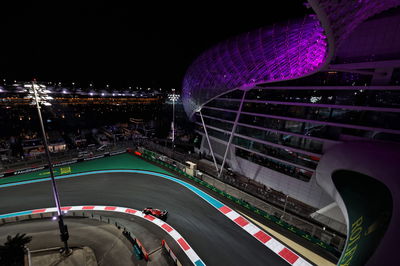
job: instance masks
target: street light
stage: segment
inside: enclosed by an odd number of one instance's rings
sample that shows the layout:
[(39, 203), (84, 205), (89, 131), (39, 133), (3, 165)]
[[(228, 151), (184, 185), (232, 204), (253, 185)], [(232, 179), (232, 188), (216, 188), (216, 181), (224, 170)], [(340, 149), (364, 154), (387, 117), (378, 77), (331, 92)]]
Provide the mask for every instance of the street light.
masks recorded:
[(47, 141), (46, 135), (41, 113), (41, 105), (50, 106), (49, 100), (54, 99), (50, 96), (47, 96), (49, 92), (44, 85), (39, 84), (35, 84), (35, 81), (32, 81), (31, 84), (25, 84), (24, 86), (27, 90), (29, 94), (26, 98), (32, 99), (32, 105), (36, 105), (40, 122), (43, 140), (51, 177), (53, 194), (57, 209), (58, 215), (58, 221), (60, 232), (60, 236), (61, 240), (64, 244), (64, 251), (67, 256), (69, 253), (68, 243), (69, 235), (67, 226), (64, 224), (58, 192), (54, 176), (54, 173)]
[(171, 102), (172, 100), (173, 106), (173, 112), (172, 129), (172, 142), (174, 148), (175, 134), (175, 102), (179, 100), (180, 95), (176, 94), (175, 93), (175, 89), (172, 89), (172, 94), (168, 94), (168, 97)]
[(283, 213), (281, 216), (281, 219), (283, 219), (285, 215), (286, 212), (286, 208), (289, 195), (286, 195), (285, 202), (284, 206)]

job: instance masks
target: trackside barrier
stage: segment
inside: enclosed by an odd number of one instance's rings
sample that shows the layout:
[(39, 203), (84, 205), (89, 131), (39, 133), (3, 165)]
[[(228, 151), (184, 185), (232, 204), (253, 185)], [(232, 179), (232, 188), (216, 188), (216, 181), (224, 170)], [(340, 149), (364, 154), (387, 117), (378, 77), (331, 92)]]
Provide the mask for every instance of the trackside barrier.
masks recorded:
[(165, 248), (165, 249), (171, 257), (176, 265), (181, 266), (182, 266), (182, 265), (175, 255), (172, 250), (167, 243), (166, 240), (162, 240), (162, 242), (161, 243), (163, 248)]
[[(158, 159), (158, 154), (154, 153), (154, 152), (144, 149), (140, 157), (144, 158), (150, 161), (172, 170), (185, 177), (190, 179), (203, 186), (240, 205), (253, 212), (261, 216), (283, 228), (290, 231), (311, 242), (336, 255), (336, 256), (340, 256), (341, 252), (336, 249), (332, 246), (302, 230), (280, 219), (275, 216), (268, 213), (252, 205), (247, 202), (233, 196), (221, 190), (198, 178), (190, 175), (178, 168), (172, 165)], [(138, 156), (136, 153), (132, 153)]]
[(138, 246), (139, 247), (142, 254), (143, 254), (143, 258), (147, 261), (149, 261), (149, 254), (145, 248), (144, 246), (139, 239), (135, 238), (135, 241)]
[(149, 260), (149, 256), (148, 253), (140, 241), (136, 238), (132, 238), (131, 234), (128, 230), (127, 232), (124, 228), (123, 234), (128, 240), (132, 245), (133, 249), (133, 251), (139, 260), (143, 258), (147, 261)]
[[(101, 211), (116, 212), (131, 215), (142, 218), (158, 226), (164, 231), (171, 236), (193, 264), (197, 266), (204, 266), (206, 265), (192, 248), (180, 234), (173, 227), (161, 220), (153, 216), (143, 214), (141, 211), (129, 208), (124, 207), (110, 206), (102, 206), (91, 205), (87, 206), (64, 206), (60, 208), (63, 212), (86, 211)], [(52, 217), (57, 211), (57, 207), (51, 207), (53, 208), (48, 208), (29, 210), (12, 213), (4, 214), (0, 214), (0, 223), (6, 223), (13, 222), (21, 220), (30, 219), (34, 216), (43, 218), (44, 216), (48, 217)]]
[[(107, 152), (93, 156), (84, 158), (71, 158), (65, 161), (57, 162), (58, 163), (53, 163), (53, 167), (57, 167), (70, 165), (75, 163), (93, 160), (106, 157), (117, 155), (127, 152), (131, 152), (131, 149), (127, 149), (125, 150), (118, 150), (111, 152)], [(46, 169), (50, 168), (49, 167), (46, 163), (45, 165), (39, 166), (35, 166), (33, 165), (29, 167), (23, 169), (15, 170), (7, 170), (6, 172), (0, 173), (0, 178), (5, 178), (21, 174), (29, 173), (38, 171)]]

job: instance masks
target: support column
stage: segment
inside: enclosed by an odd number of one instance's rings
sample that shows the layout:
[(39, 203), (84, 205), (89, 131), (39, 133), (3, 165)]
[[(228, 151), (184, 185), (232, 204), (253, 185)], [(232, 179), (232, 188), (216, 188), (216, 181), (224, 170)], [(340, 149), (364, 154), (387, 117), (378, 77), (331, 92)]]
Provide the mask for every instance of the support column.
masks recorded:
[(201, 111), (200, 109), (199, 113), (202, 123), (205, 133), (206, 137), (209, 147), (209, 149), (211, 153), (214, 163), (217, 173), (219, 172), (218, 166), (216, 161), (214, 153), (210, 142), (207, 129), (205, 124), (204, 121)]
[(222, 173), (226, 159), (227, 155), (229, 151), (230, 146), (233, 139), (233, 137), (235, 133), (237, 125), (240, 115), (243, 105), (243, 104), (246, 94), (246, 89), (243, 93), (243, 95), (240, 104), (232, 129), (228, 143), (226, 149), (223, 160), (218, 177), (220, 177)]

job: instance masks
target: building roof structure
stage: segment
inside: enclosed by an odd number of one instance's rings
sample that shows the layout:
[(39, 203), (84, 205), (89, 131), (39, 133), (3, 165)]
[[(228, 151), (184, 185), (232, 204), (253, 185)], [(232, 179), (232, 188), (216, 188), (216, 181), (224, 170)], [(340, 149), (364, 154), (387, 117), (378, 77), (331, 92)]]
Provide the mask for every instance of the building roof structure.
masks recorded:
[(309, 4), (317, 15), (309, 15), (300, 20), (291, 21), (286, 24), (262, 28), (236, 37), (216, 45), (199, 56), (190, 66), (183, 81), (182, 100), (187, 114), (191, 119), (196, 111), (200, 110), (203, 105), (215, 97), (234, 89), (251, 89), (257, 85), (300, 78), (310, 75), (327, 67), (334, 55), (337, 48), (356, 27), (372, 16), (390, 8), (400, 5), (400, 0), (386, 0), (380, 1), (370, 0), (348, 1), (310, 0)]

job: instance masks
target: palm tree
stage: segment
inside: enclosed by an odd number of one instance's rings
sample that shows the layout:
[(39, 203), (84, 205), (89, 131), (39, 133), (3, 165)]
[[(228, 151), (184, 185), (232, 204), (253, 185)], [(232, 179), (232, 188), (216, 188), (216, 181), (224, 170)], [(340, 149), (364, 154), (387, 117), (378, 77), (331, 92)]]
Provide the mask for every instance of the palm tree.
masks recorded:
[(21, 234), (21, 236), (18, 232), (14, 237), (10, 236), (11, 235), (7, 236), (7, 240), (4, 244), (0, 246), (0, 265), (11, 266), (19, 266), (24, 264), (24, 258), (25, 246), (32, 240), (32, 236), (26, 236), (26, 234)]

